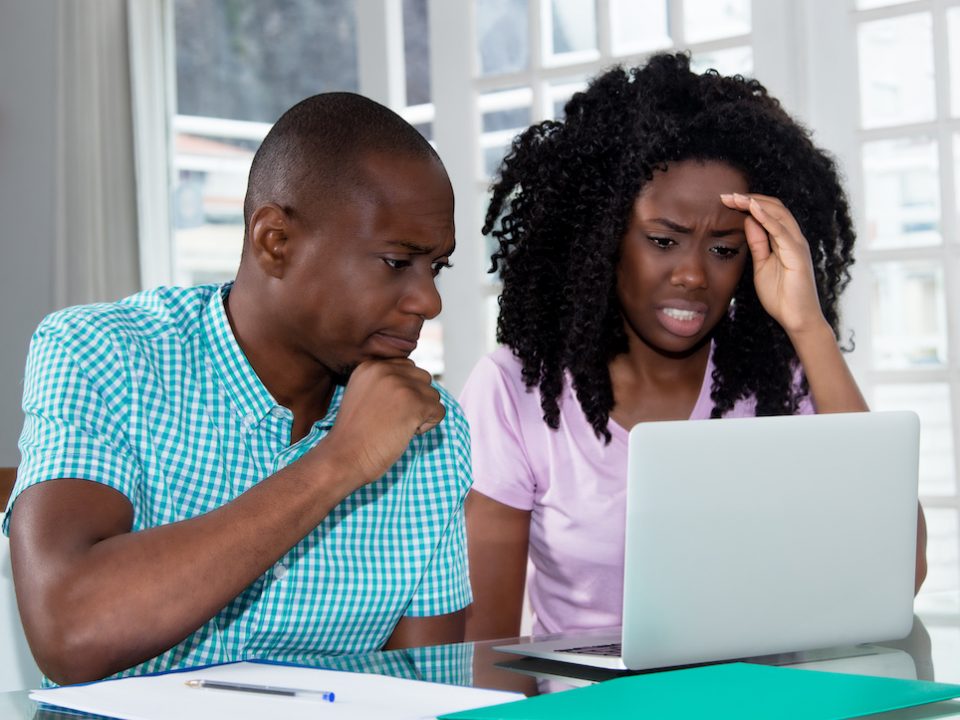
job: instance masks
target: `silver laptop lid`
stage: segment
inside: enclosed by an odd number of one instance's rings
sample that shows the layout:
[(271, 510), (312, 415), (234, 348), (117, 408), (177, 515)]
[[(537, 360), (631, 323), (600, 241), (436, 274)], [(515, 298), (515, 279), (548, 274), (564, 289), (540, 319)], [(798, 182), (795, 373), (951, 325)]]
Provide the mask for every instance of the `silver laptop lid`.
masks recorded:
[(637, 669), (891, 639), (908, 635), (912, 622), (918, 469), (919, 420), (909, 411), (804, 416), (640, 423), (630, 432), (629, 447), (623, 629), (623, 660), (627, 667)]

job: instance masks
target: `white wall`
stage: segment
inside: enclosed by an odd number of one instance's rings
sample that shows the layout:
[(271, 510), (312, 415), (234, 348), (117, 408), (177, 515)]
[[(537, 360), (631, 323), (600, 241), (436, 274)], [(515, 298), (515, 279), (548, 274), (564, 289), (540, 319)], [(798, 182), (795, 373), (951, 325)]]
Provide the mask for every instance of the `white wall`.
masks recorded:
[(57, 3), (25, 0), (0, 0), (0, 172), (0, 327), (3, 339), (0, 343), (0, 466), (15, 466), (20, 461), (16, 445), (22, 421), (20, 406), (24, 362), (30, 336), (41, 318), (53, 309), (53, 255), (55, 223), (52, 205), (56, 187), (55, 164), (56, 115), (55, 111)]
[[(56, 187), (55, 162), (56, 116), (55, 112), (57, 3), (22, 0), (0, 0), (0, 115), (0, 301), (0, 328), (3, 340), (0, 344), (0, 466), (13, 466), (20, 462), (16, 444), (22, 422), (20, 404), (24, 361), (30, 336), (41, 317), (53, 309), (53, 251), (56, 225), (52, 205)], [(0, 691), (39, 686), (39, 675), (29, 658), (13, 596), (6, 538), (0, 540)]]

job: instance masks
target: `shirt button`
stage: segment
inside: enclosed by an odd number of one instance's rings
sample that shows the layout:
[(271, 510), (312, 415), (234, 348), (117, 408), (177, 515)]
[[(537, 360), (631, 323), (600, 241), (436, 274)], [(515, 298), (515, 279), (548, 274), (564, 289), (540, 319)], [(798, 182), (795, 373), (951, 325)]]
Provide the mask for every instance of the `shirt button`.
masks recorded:
[(273, 574), (275, 579), (279, 581), (282, 580), (288, 571), (287, 567), (281, 562), (277, 562), (273, 569)]
[(255, 423), (255, 419), (253, 415), (247, 415), (242, 418), (241, 423), (243, 430), (250, 431), (253, 427)]
[(284, 409), (280, 407), (276, 406), (271, 409), (270, 414), (275, 418), (283, 418), (285, 415)]

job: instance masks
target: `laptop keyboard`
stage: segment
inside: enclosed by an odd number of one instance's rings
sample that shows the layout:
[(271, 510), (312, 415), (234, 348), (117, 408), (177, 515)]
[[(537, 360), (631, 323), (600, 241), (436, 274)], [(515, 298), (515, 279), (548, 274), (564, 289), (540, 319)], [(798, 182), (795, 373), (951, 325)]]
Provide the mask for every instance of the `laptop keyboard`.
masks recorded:
[(621, 654), (621, 643), (606, 644), (590, 646), (586, 646), (571, 648), (557, 651), (567, 653), (602, 656), (613, 657), (619, 657)]

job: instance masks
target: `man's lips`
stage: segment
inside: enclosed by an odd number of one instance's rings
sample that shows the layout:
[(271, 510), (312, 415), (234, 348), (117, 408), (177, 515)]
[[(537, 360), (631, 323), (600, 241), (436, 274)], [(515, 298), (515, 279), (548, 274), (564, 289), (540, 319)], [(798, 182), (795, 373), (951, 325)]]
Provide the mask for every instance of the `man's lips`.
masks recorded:
[(376, 332), (374, 337), (384, 343), (391, 346), (404, 353), (411, 353), (417, 346), (419, 334), (411, 335), (406, 335), (383, 332)]

